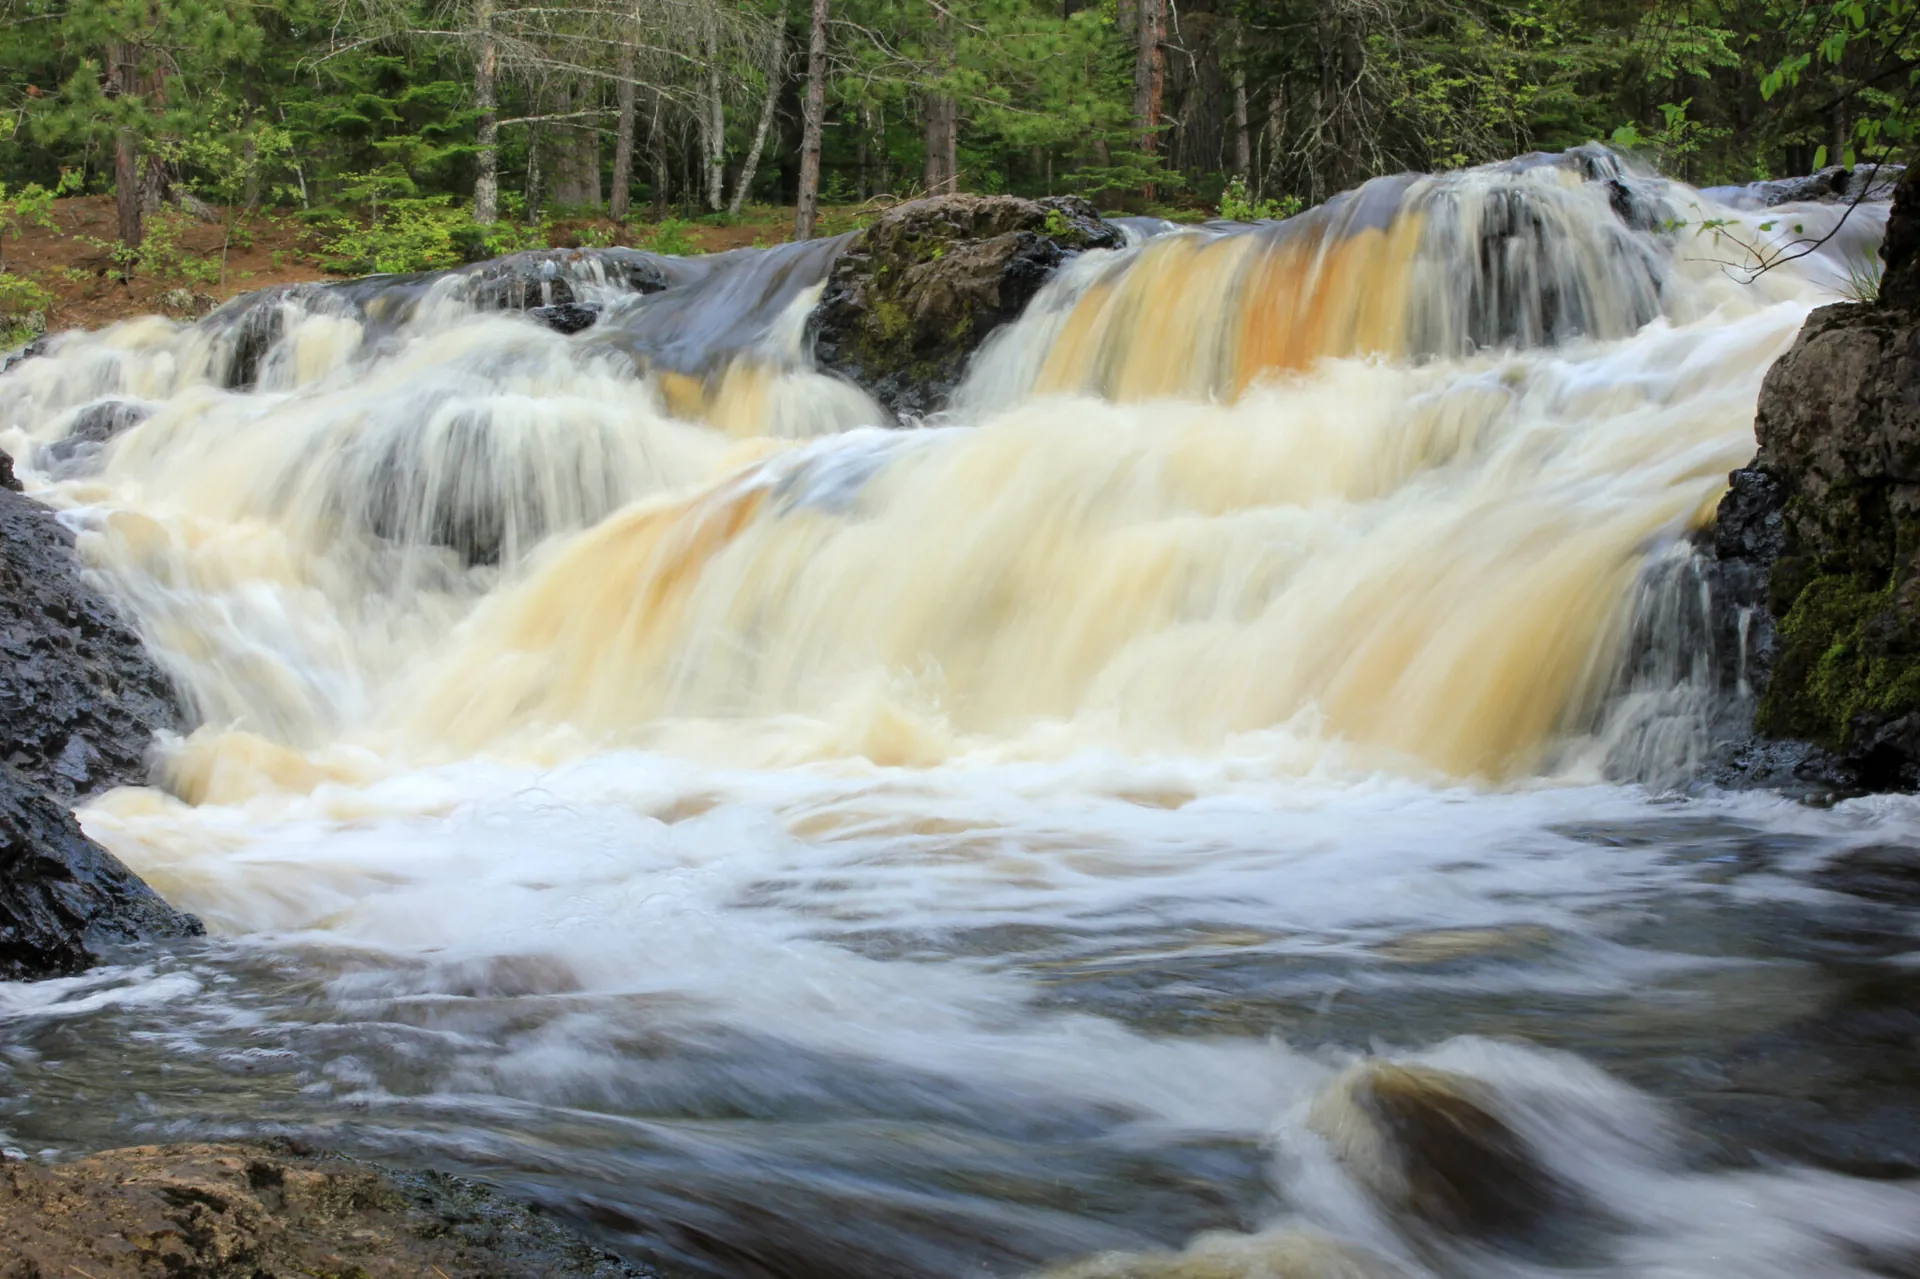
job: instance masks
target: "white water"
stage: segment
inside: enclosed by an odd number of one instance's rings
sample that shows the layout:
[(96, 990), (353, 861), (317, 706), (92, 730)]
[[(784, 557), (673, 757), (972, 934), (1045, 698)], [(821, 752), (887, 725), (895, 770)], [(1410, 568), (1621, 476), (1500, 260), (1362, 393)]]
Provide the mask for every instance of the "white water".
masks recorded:
[[(1380, 230), (1344, 228), (1317, 257), (1290, 235), (1165, 241), (1076, 265), (984, 359), (947, 428), (883, 433), (871, 402), (803, 367), (791, 302), (677, 370), (602, 334), (567, 340), (435, 292), (389, 334), (349, 308), (297, 307), (256, 391), (219, 390), (217, 338), (150, 320), (67, 342), (0, 381), (0, 438), (186, 687), (201, 727), (161, 751), (159, 788), (107, 795), (83, 813), (89, 830), (222, 940), (176, 963), (0, 992), (20, 1107), (0, 1110), (0, 1132), (55, 1145), (212, 1132), (298, 1131), (401, 1157), (463, 1161), (565, 1207), (617, 1208), (630, 1243), (722, 1274), (1014, 1274), (1102, 1249), (1194, 1246), (1168, 1274), (1362, 1274), (1852, 1275), (1920, 1248), (1920, 1195), (1799, 1167), (1736, 1171), (1687, 1134), (1748, 1045), (1817, 1017), (1837, 996), (1810, 936), (1837, 902), (1804, 874), (1850, 846), (1913, 839), (1920, 811), (1899, 800), (1812, 811), (1771, 796), (1664, 798), (1606, 779), (1614, 675), (1635, 577), (1709, 513), (1728, 470), (1747, 461), (1760, 375), (1840, 277), (1824, 258), (1741, 285), (1686, 238), (1625, 232), (1598, 186), (1537, 171), (1472, 176)], [(1569, 1226), (1565, 1256), (1430, 1239), (1372, 1201), (1305, 1120), (1340, 1063), (1367, 1049), (1431, 1059), (1484, 1082), (1531, 1146), (1601, 1209), (1602, 1227)], [(1454, 244), (1515, 183), (1549, 210), (1545, 249), (1603, 319), (1552, 347), (1431, 357), (1472, 324)], [(104, 396), (153, 406), (79, 475), (52, 456), (76, 410)], [(118, 1040), (139, 1083), (86, 1119), (53, 1058), (82, 1075)], [(1611, 293), (1606, 253), (1623, 236), (1647, 258), (1661, 314), (1643, 324)], [(1170, 352), (1136, 336), (1175, 304), (1223, 316), (1244, 307)], [(1421, 325), (1325, 316), (1361, 288), (1390, 293)], [(1317, 308), (1312, 346), (1264, 304), (1280, 282)], [(1672, 1110), (1564, 1053), (1642, 1070), (1676, 1098)], [(1348, 1248), (1346, 1261), (1299, 1243), (1300, 1229)], [(1872, 957), (1900, 969), (1897, 924)], [(148, 1069), (195, 1080), (181, 1096)]]

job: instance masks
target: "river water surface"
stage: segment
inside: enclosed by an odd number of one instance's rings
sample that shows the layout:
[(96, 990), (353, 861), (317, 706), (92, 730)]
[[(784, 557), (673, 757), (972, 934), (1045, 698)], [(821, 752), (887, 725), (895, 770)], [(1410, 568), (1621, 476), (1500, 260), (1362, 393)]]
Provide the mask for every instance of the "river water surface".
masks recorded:
[[(979, 360), (950, 420), (898, 432), (865, 396), (806, 367), (798, 324), (825, 263), (775, 249), (644, 299), (581, 267), (608, 312), (580, 339), (475, 310), (459, 279), (287, 301), (255, 386), (234, 386), (231, 331), (144, 321), (67, 341), (0, 381), (0, 435), (35, 491), (83, 532), (82, 551), (183, 686), (198, 728), (162, 745), (154, 787), (104, 795), (82, 812), (87, 828), (211, 933), (76, 979), (0, 986), (0, 1141), (55, 1156), (138, 1142), (284, 1135), (398, 1162), (464, 1169), (585, 1222), (625, 1252), (676, 1273), (758, 1276), (1024, 1275), (1104, 1252), (1181, 1254), (1105, 1265), (1110, 1275), (1912, 1275), (1920, 1265), (1920, 953), (1911, 912), (1837, 868), (1920, 836), (1920, 803), (1882, 796), (1824, 808), (1684, 780), (1711, 745), (1719, 678), (1628, 679), (1645, 591), (1748, 457), (1759, 378), (1814, 305), (1838, 296), (1847, 245), (1751, 281), (1681, 221), (1701, 197), (1646, 177), (1613, 185), (1586, 160), (1380, 185), (1281, 227), (1181, 233), (1075, 262)], [(1467, 1080), (1566, 1197), (1544, 1232), (1444, 1239), (1396, 1209), (1316, 1111), (1357, 1060), (1427, 1066)], [(646, 343), (648, 309), (763, 271), (780, 287), (728, 288), (725, 334), (691, 356)], [(68, 437), (103, 399), (144, 418), (103, 445)]]

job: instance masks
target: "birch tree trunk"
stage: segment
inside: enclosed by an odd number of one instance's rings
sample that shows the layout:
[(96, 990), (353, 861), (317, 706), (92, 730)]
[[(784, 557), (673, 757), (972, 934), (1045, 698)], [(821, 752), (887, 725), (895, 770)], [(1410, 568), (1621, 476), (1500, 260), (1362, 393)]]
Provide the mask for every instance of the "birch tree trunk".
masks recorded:
[(782, 0), (772, 30), (770, 55), (767, 67), (767, 86), (754, 138), (737, 180), (733, 196), (729, 206), (729, 213), (738, 216), (749, 194), (774, 116), (779, 93), (784, 84), (785, 64), (785, 29), (787, 14), (786, 0)]
[(829, 0), (812, 0), (807, 89), (804, 109), (802, 151), (794, 235), (795, 241), (813, 238), (818, 215), (829, 5)]
[(475, 101), (479, 114), (476, 142), (476, 174), (473, 217), (477, 223), (488, 224), (498, 221), (498, 121), (496, 79), (498, 64), (498, 51), (493, 32), (493, 0), (476, 0), (475, 23), (478, 46), (475, 71)]
[(717, 213), (723, 206), (725, 132), (719, 40), (718, 14), (709, 8), (705, 32), (706, 42), (706, 75), (702, 122), (703, 161), (705, 170), (705, 196), (707, 208)]

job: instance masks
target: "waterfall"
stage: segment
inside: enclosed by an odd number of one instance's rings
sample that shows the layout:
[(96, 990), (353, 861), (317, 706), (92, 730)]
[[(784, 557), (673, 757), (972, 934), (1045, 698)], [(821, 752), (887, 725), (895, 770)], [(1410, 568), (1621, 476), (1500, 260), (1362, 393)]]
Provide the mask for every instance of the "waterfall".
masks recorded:
[[(986, 348), (938, 425), (899, 433), (859, 390), (810, 368), (803, 328), (841, 241), (678, 261), (617, 249), (273, 293), (183, 328), (152, 318), (62, 339), (0, 383), (0, 419), (26, 467), (89, 533), (85, 550), (192, 698), (201, 727), (170, 766), (182, 794), (206, 794), (202, 758), (263, 749), (409, 761), (634, 745), (759, 763), (854, 756), (903, 765), (1077, 750), (1261, 753), (1283, 772), (1329, 769), (1504, 781), (1595, 756), (1570, 749), (1619, 686), (1637, 581), (1708, 516), (1727, 472), (1747, 460), (1759, 376), (1838, 277), (1835, 249), (1744, 280), (1731, 246), (1791, 232), (1619, 163), (1598, 149), (1439, 176), (1380, 179), (1287, 222), (1164, 230), (1075, 260)], [(600, 324), (565, 338), (500, 308), (558, 299), (598, 308)], [(1673, 771), (1700, 743), (1675, 728), (1638, 771)]]

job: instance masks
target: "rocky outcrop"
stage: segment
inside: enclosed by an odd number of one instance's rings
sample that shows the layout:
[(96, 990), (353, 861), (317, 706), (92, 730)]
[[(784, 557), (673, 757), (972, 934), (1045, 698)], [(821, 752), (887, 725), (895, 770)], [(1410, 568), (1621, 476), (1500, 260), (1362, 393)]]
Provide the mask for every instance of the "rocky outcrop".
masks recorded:
[(175, 727), (181, 719), (168, 681), (106, 599), (82, 579), (75, 557), (74, 536), (45, 507), (17, 493), (0, 492), (0, 760), (63, 801), (145, 778), (147, 754), (156, 729)]
[(1730, 208), (1757, 209), (1802, 202), (1839, 203), (1845, 201), (1886, 199), (1904, 171), (1904, 165), (1862, 164), (1853, 167), (1829, 166), (1809, 175), (1759, 181), (1743, 185), (1705, 188), (1703, 193)]
[(1756, 423), (1759, 450), (1751, 466), (1738, 473), (1719, 510), (1714, 545), (1731, 605), (1746, 593), (1761, 624), (1755, 729), (1765, 739), (1805, 739), (1825, 751), (1842, 788), (1911, 789), (1920, 785), (1920, 171), (1910, 171), (1897, 189), (1884, 250), (1887, 267), (1877, 303), (1828, 306), (1811, 315), (1794, 345), (1765, 377)]
[(836, 261), (811, 320), (818, 364), (852, 379), (897, 414), (914, 418), (943, 408), (973, 352), (993, 330), (1018, 317), (1046, 280), (1076, 251), (1120, 246), (1122, 232), (1101, 220), (1088, 201), (1071, 197), (1030, 200), (1013, 197), (957, 195), (909, 202), (887, 211), (854, 239)]
[(65, 807), (74, 799), (121, 784), (143, 781), (154, 731), (180, 722), (167, 680), (105, 599), (81, 579), (71, 535), (44, 506), (0, 487), (0, 980), (72, 973), (99, 961), (110, 947), (137, 939), (197, 934), (199, 921), (171, 909), (112, 855), (85, 837)]
[(90, 1279), (404, 1279), (643, 1279), (652, 1274), (601, 1250), (553, 1220), (457, 1177), (386, 1170), (336, 1155), (299, 1153), (292, 1147), (199, 1144), (113, 1150), (57, 1166), (14, 1161), (0, 1166), (0, 1279), (86, 1276)]
[(0, 764), (0, 980), (74, 973), (93, 965), (114, 947), (144, 939), (193, 935), (202, 931), (197, 920), (172, 909), (127, 867), (84, 835), (70, 811), (12, 768)]

